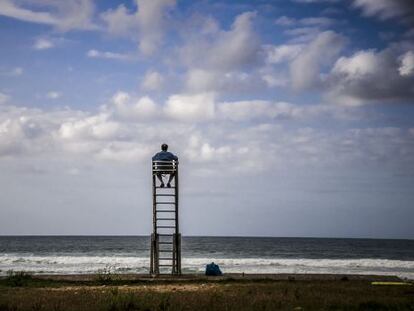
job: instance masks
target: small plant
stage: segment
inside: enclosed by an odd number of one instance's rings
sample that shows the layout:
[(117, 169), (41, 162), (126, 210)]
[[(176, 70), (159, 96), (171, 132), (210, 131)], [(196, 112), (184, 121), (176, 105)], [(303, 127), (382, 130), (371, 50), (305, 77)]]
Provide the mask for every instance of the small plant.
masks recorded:
[(6, 282), (9, 286), (16, 287), (22, 287), (27, 285), (30, 280), (32, 280), (32, 276), (30, 273), (23, 271), (17, 271), (9, 270), (7, 273)]
[(98, 283), (102, 284), (104, 285), (109, 284), (115, 280), (115, 276), (113, 272), (115, 270), (115, 266), (109, 265), (106, 266), (106, 267), (100, 270), (98, 270), (97, 279)]

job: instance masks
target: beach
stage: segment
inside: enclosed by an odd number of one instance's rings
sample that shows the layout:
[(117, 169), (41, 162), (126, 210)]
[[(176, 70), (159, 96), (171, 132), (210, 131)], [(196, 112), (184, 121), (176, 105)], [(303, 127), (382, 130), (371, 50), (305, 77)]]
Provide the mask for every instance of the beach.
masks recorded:
[(288, 274), (251, 274), (231, 274), (218, 277), (208, 277), (201, 275), (184, 275), (180, 277), (162, 276), (154, 278), (148, 275), (98, 275), (61, 275), (21, 276), (12, 281), (10, 277), (3, 277), (0, 281), (0, 310), (412, 310), (414, 306), (414, 286), (396, 277), (385, 276)]
[[(414, 310), (414, 287), (412, 283), (414, 272), (414, 242), (409, 240), (284, 238), (220, 237), (183, 237), (183, 273), (180, 277), (165, 274), (155, 277), (149, 276), (149, 238), (144, 236), (80, 236), (4, 237), (0, 238), (0, 310), (320, 310)], [(218, 263), (224, 276), (208, 277), (204, 275), (205, 265), (212, 261)]]

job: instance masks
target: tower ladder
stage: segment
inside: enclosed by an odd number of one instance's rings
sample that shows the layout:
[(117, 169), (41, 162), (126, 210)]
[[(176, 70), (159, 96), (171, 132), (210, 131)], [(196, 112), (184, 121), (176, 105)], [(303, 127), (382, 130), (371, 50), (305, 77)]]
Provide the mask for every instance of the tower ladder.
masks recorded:
[[(179, 232), (178, 206), (179, 198), (178, 161), (172, 161), (152, 161), (152, 184), (153, 206), (153, 231), (151, 237), (151, 247), (150, 270), (150, 275), (168, 274), (181, 275), (181, 236)], [(175, 174), (170, 188), (166, 184), (163, 188), (157, 180), (157, 174), (165, 175)]]

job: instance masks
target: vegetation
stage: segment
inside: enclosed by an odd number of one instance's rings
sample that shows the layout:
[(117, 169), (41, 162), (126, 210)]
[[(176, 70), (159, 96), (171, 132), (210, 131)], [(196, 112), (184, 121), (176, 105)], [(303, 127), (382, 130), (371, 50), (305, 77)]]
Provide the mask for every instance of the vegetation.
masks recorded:
[(106, 285), (114, 283), (115, 281), (119, 279), (117, 275), (112, 272), (116, 269), (115, 268), (114, 266), (107, 265), (104, 269), (100, 270), (96, 276), (96, 281), (100, 284), (102, 285)]
[(12, 270), (7, 271), (7, 276), (5, 280), (5, 284), (10, 286), (13, 287), (18, 287), (27, 286), (27, 285), (32, 279), (32, 275), (26, 272), (22, 271), (18, 271), (16, 272)]
[(337, 281), (272, 281), (268, 280), (258, 281), (240, 281), (236, 280), (224, 281), (200, 281), (196, 282), (176, 281), (131, 281), (106, 279), (107, 285), (99, 285), (99, 280), (83, 281), (57, 281), (41, 279), (31, 277), (23, 287), (16, 287), (9, 282), (9, 277), (0, 281), (0, 310), (106, 310), (110, 311), (123, 310), (264, 310), (414, 310), (414, 286), (373, 286), (370, 282), (349, 280)]

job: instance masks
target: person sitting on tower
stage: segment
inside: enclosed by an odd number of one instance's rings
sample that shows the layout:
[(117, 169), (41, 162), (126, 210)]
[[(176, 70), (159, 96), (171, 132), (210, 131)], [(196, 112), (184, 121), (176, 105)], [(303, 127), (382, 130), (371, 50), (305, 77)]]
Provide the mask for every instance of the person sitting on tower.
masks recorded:
[[(161, 151), (156, 154), (152, 157), (152, 161), (178, 161), (178, 157), (172, 153), (168, 151), (168, 145), (164, 143), (164, 144), (161, 145)], [(163, 167), (167, 169), (166, 170), (165, 174), (169, 174), (169, 179), (167, 185), (168, 188), (170, 188), (172, 179), (174, 178), (176, 173), (169, 171), (173, 168), (171, 165), (171, 168), (164, 165)], [(158, 172), (156, 175), (157, 177), (160, 181), (161, 182), (160, 187), (162, 188), (164, 187), (164, 183), (162, 177), (162, 172)]]

